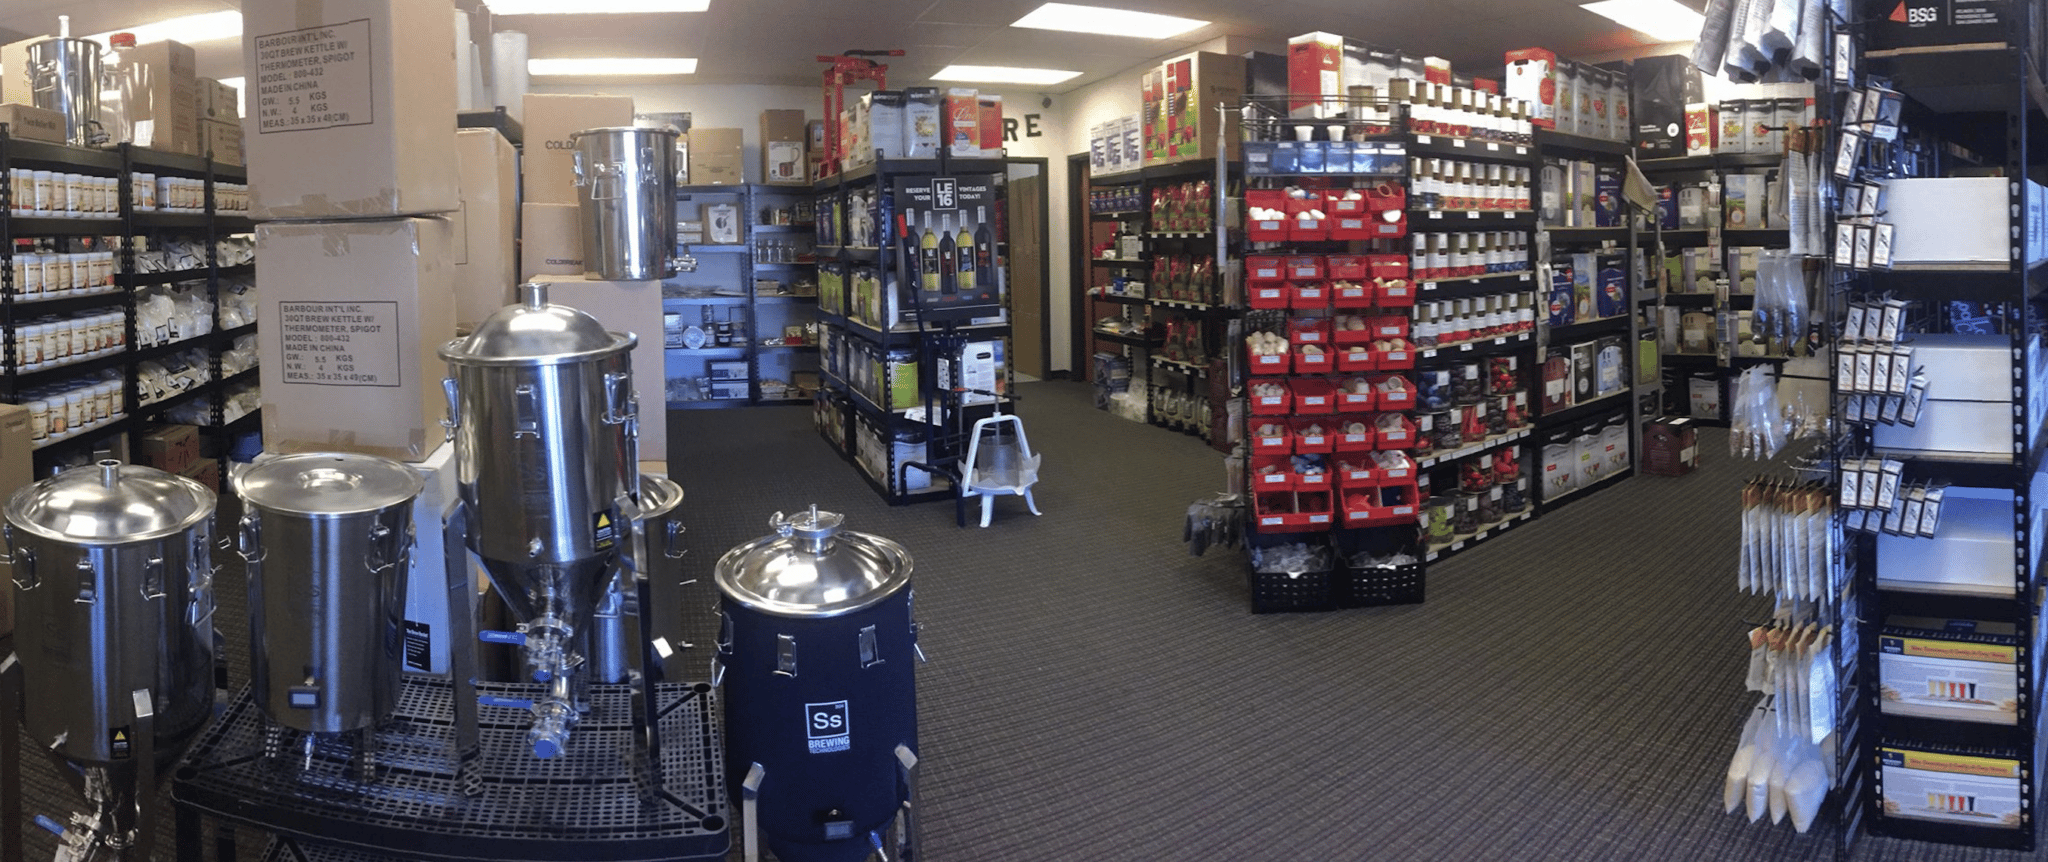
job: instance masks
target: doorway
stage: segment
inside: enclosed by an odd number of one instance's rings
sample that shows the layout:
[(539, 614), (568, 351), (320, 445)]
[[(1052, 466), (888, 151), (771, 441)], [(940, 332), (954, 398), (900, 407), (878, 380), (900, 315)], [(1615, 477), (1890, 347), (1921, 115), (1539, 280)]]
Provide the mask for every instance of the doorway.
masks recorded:
[(1010, 282), (1010, 306), (1012, 317), (1012, 370), (1019, 378), (1044, 379), (1049, 375), (1051, 346), (1047, 240), (1049, 229), (1048, 161), (1043, 158), (1008, 158), (1006, 179)]

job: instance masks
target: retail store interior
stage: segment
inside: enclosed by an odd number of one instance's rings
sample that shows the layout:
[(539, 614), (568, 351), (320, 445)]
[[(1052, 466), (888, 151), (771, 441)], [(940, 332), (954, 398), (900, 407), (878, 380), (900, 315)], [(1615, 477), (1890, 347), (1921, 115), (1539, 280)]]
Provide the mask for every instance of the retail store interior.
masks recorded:
[(2048, 6), (2016, 0), (1282, 0), (853, 0), (322, 0), (11, 0), (0, 12), (0, 855), (3, 862), (883, 862), (1102, 859), (2011, 860), (2041, 855), (2042, 466), (2048, 315)]

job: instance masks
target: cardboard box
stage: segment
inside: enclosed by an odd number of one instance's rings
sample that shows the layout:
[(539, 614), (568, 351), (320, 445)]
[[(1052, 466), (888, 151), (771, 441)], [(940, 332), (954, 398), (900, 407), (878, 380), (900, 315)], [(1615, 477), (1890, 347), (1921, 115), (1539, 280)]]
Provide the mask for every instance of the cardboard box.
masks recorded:
[(1530, 121), (1535, 127), (1557, 128), (1560, 107), (1557, 57), (1552, 51), (1540, 48), (1528, 48), (1505, 52), (1505, 95), (1509, 98), (1528, 102), (1531, 107)]
[(533, 280), (537, 276), (581, 276), (584, 272), (580, 207), (575, 204), (543, 203), (528, 202), (521, 205), (520, 267), (521, 280)]
[(979, 125), (980, 111), (978, 90), (971, 88), (952, 88), (946, 91), (943, 111), (945, 124), (943, 134), (949, 154), (957, 158), (976, 158), (982, 155)]
[(1643, 471), (1649, 475), (1676, 476), (1692, 472), (1698, 465), (1697, 429), (1690, 419), (1647, 420), (1643, 427)]
[(1001, 95), (983, 94), (978, 98), (979, 118), (980, 146), (985, 156), (1000, 157), (1004, 148), (1005, 127), (1003, 117), (1002, 99)]
[(56, 143), (65, 143), (65, 122), (61, 113), (24, 104), (11, 104), (0, 104), (0, 124), (7, 124), (9, 135), (18, 138)]
[(421, 460), (443, 442), (445, 364), (435, 351), (455, 336), (452, 222), (437, 218), (260, 224), (256, 232), (260, 370), (265, 448), (271, 452), (355, 451), (407, 461)]
[(1148, 162), (1162, 162), (1167, 155), (1163, 76), (1163, 69), (1155, 68), (1141, 73), (1141, 130), (1144, 160)]
[(1343, 76), (1343, 57), (1345, 41), (1340, 35), (1317, 31), (1289, 38), (1287, 53), (1287, 91), (1289, 95), (1289, 116), (1296, 118), (1324, 118), (1342, 110), (1345, 96)]
[(1685, 112), (1685, 156), (1711, 155), (1717, 146), (1720, 119), (1718, 104), (1703, 102), (1696, 102), (1687, 104)]
[(242, 124), (239, 120), (221, 121), (208, 119), (200, 121), (200, 154), (210, 154), (213, 161), (234, 165), (243, 164), (245, 156)]
[(217, 494), (222, 491), (220, 468), (220, 461), (213, 459), (200, 459), (189, 464), (178, 474), (195, 481)]
[(688, 156), (690, 183), (697, 186), (716, 185), (737, 185), (745, 182), (743, 159), (743, 132), (736, 128), (695, 128), (688, 134), (689, 152)]
[(200, 99), (194, 48), (181, 43), (162, 41), (124, 50), (123, 60), (148, 69), (147, 84), (137, 89), (129, 113), (135, 144), (157, 150), (192, 155), (200, 154), (199, 105)]
[[(17, 490), (34, 481), (32, 428), (29, 410), (23, 405), (0, 404), (0, 500), (10, 496)], [(0, 583), (0, 636), (11, 634), (14, 624), (13, 601), (12, 595), (14, 588), (11, 579)]]
[(902, 141), (908, 158), (936, 158), (943, 139), (942, 134), (944, 107), (944, 96), (937, 87), (910, 87), (903, 91)]
[(1216, 142), (1219, 121), (1225, 124), (1226, 149), (1221, 157), (1236, 160), (1241, 152), (1238, 112), (1232, 111), (1222, 118), (1215, 109), (1216, 104), (1238, 104), (1244, 99), (1245, 58), (1208, 52), (1197, 52), (1169, 60), (1163, 65), (1164, 99), (1171, 110), (1165, 115), (1166, 151), (1158, 160), (1148, 158), (1147, 164), (1180, 162), (1218, 157)]
[(763, 110), (760, 115), (761, 159), (763, 170), (763, 184), (810, 186), (806, 157), (806, 133), (804, 112), (800, 110), (771, 110)]
[(515, 233), (518, 219), (517, 150), (494, 129), (463, 129), (456, 136), (462, 208), (454, 215), (456, 244), (450, 258), (455, 270), (455, 319), (459, 328), (469, 327), (514, 301), (514, 287), (520, 276)]
[(558, 204), (577, 204), (573, 161), (574, 145), (570, 137), (574, 132), (595, 128), (633, 125), (633, 100), (627, 96), (544, 94), (528, 93), (524, 98), (523, 202)]
[(855, 135), (857, 151), (864, 161), (878, 155), (883, 158), (904, 158), (909, 152), (905, 97), (901, 91), (879, 90), (864, 94), (858, 104), (860, 109), (857, 121), (861, 124)]
[(177, 424), (154, 425), (135, 436), (134, 451), (137, 463), (173, 473), (183, 473), (190, 464), (201, 459), (201, 437), (198, 426)]
[(27, 46), (50, 37), (46, 36), (37, 36), (0, 45), (0, 102), (26, 104), (33, 104), (33, 94), (30, 88), (30, 82), (25, 72), (28, 60)]
[(245, 150), (248, 158), (252, 217), (315, 219), (372, 218), (451, 212), (459, 206), (454, 149), (455, 76), (453, 20), (444, 7), (396, 0), (329, 0), (318, 4), (256, 3), (245, 13), (244, 69), (253, 86)]
[(232, 86), (210, 78), (199, 78), (200, 112), (201, 118), (222, 121), (237, 121), (241, 118), (240, 99), (240, 91)]
[(666, 358), (662, 329), (661, 281), (616, 281), (588, 280), (579, 278), (543, 279), (550, 282), (549, 301), (576, 308), (596, 317), (609, 330), (634, 333), (638, 340), (631, 354), (634, 388), (639, 404), (639, 452), (642, 459), (663, 461), (667, 460)]

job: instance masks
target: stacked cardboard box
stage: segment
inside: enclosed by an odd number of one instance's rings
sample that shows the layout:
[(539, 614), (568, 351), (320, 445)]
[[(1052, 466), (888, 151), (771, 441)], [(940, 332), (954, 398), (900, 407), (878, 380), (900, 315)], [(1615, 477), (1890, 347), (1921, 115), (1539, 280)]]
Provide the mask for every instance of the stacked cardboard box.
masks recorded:
[[(256, 233), (264, 448), (271, 452), (343, 450), (419, 462), (442, 440), (444, 366), (434, 351), (455, 335), (455, 229), (447, 216), (461, 207), (456, 141), (453, 18), (442, 8), (399, 0), (330, 0), (321, 4), (252, 4), (245, 13), (244, 64), (253, 87), (246, 145), (255, 218), (293, 220), (260, 224)], [(313, 90), (324, 100), (307, 102)]]

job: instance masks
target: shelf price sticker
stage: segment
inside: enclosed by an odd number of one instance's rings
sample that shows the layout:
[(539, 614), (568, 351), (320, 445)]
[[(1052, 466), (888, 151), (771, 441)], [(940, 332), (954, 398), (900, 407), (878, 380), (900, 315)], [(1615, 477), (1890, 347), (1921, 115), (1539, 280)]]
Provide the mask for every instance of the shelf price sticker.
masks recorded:
[(372, 82), (373, 57), (370, 20), (360, 19), (255, 37), (254, 108), (258, 134), (266, 134), (370, 124), (375, 122)]
[(390, 387), (401, 387), (406, 380), (400, 372), (400, 331), (398, 302), (392, 301), (278, 301), (283, 382), (290, 384)]

